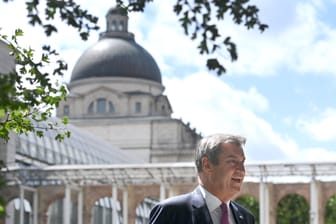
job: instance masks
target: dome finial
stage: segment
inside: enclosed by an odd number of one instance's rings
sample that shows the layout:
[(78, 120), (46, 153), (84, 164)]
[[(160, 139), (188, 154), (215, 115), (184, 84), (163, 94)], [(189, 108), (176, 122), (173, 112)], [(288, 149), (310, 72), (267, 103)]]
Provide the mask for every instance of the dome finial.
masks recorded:
[(128, 20), (127, 11), (126, 9), (119, 6), (115, 6), (111, 8), (110, 9), (106, 14), (107, 26), (106, 31), (109, 32), (109, 31), (116, 32), (127, 32), (128, 24)]
[(100, 34), (100, 38), (109, 37), (116, 37), (116, 36), (120, 37), (129, 38), (134, 38), (133, 34), (129, 33), (128, 30), (128, 20), (127, 9), (121, 6), (117, 5), (115, 5), (109, 9), (106, 15), (106, 32)]

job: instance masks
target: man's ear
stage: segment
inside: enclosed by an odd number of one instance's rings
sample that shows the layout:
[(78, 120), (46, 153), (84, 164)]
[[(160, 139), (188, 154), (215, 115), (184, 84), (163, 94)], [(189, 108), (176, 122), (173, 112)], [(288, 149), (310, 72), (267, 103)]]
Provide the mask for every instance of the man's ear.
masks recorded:
[(202, 165), (202, 171), (206, 173), (212, 172), (212, 165), (208, 157), (204, 157), (201, 159)]

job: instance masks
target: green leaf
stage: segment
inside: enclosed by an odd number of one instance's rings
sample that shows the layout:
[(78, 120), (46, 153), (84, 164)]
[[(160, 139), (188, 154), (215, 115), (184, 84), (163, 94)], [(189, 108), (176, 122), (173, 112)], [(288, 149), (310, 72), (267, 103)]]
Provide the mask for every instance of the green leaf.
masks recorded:
[(207, 62), (207, 66), (209, 70), (215, 70), (217, 73), (217, 75), (220, 75), (226, 72), (226, 69), (221, 65), (217, 59), (213, 58), (212, 59), (208, 59)]

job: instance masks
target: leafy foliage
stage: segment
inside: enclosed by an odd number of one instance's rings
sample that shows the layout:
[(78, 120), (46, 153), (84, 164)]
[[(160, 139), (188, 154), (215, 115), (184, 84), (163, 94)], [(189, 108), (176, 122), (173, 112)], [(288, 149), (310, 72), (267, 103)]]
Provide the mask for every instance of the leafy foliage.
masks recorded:
[[(50, 75), (42, 70), (51, 63), (51, 57), (58, 55), (56, 51), (51, 49), (50, 46), (43, 46), (41, 56), (36, 60), (36, 55), (34, 50), (30, 48), (22, 48), (18, 43), (18, 37), (24, 36), (22, 30), (17, 29), (14, 34), (9, 38), (5, 35), (0, 35), (1, 38), (7, 42), (10, 54), (15, 60), (17, 68), (8, 74), (0, 74), (0, 108), (0, 138), (8, 141), (10, 130), (20, 134), (24, 133), (33, 132), (38, 136), (43, 136), (44, 131), (52, 129), (57, 129), (58, 124), (49, 123), (47, 127), (39, 127), (38, 122), (47, 121), (52, 115), (54, 108), (58, 106), (59, 102), (65, 99), (67, 92), (65, 86), (51, 80), (52, 75), (56, 77), (62, 76), (68, 65), (62, 60), (55, 61), (56, 67)], [(59, 129), (55, 139), (61, 140), (70, 135), (68, 131)], [(63, 118), (63, 124), (67, 124), (67, 118)]]
[(295, 194), (290, 194), (279, 201), (276, 213), (277, 215), (276, 222), (278, 224), (309, 224), (309, 206), (307, 202), (303, 196)]
[[(226, 70), (222, 63), (218, 60), (218, 57), (214, 57), (215, 53), (220, 51), (224, 48), (228, 53), (231, 61), (236, 61), (238, 57), (237, 49), (235, 43), (231, 41), (231, 36), (223, 37), (219, 30), (218, 26), (224, 21), (225, 15), (229, 15), (235, 24), (244, 26), (248, 29), (256, 28), (262, 32), (268, 28), (268, 25), (262, 23), (259, 19), (258, 15), (259, 9), (254, 5), (250, 5), (248, 0), (214, 0), (210, 1), (198, 0), (177, 0), (173, 7), (173, 10), (176, 14), (180, 23), (184, 30), (185, 34), (193, 40), (198, 40), (198, 45), (199, 53), (202, 54), (209, 55), (206, 64), (209, 70), (215, 70), (219, 76), (227, 71)], [(117, 0), (117, 4), (125, 6), (128, 11), (144, 11), (146, 4), (154, 0), (129, 0), (126, 5), (124, 0)]]
[[(0, 218), (4, 218), (6, 215), (6, 210), (5, 212), (6, 207), (6, 203), (4, 198), (1, 194), (0, 196)], [(6, 186), (6, 180), (3, 176), (3, 174), (4, 173), (0, 172), (0, 190), (4, 189)], [(4, 165), (3, 161), (0, 161), (0, 168), (1, 170), (4, 166)]]
[[(209, 55), (206, 64), (209, 70), (214, 70), (219, 76), (227, 71), (226, 70), (216, 53), (224, 51), (223, 49), (227, 52), (232, 62), (238, 60), (238, 54), (236, 44), (232, 41), (230, 36), (225, 36), (220, 33), (219, 26), (224, 20), (224, 18), (230, 17), (235, 24), (244, 26), (248, 29), (257, 29), (262, 32), (266, 30), (268, 26), (260, 21), (258, 16), (259, 10), (255, 5), (249, 4), (250, 0), (214, 0), (210, 1), (198, 0), (176, 0), (172, 9), (175, 13), (186, 35), (193, 40), (197, 40), (199, 53), (203, 55)], [(57, 16), (68, 25), (77, 29), (82, 39), (87, 41), (90, 31), (100, 29), (97, 25), (98, 18), (89, 13), (73, 0), (47, 0), (43, 13), (38, 10), (40, 3), (38, 0), (26, 0), (27, 16), (30, 24), (34, 26), (38, 25), (44, 28), (45, 34), (49, 36), (58, 31), (56, 26), (51, 23)], [(143, 12), (147, 4), (155, 0), (116, 0), (117, 4), (125, 8), (125, 13), (128, 11)], [(2, 0), (6, 3), (14, 0)]]
[(83, 9), (77, 4), (72, 0), (63, 1), (57, 0), (46, 0), (46, 6), (44, 12), (44, 21), (39, 12), (38, 7), (40, 3), (38, 0), (32, 0), (30, 1), (26, 1), (26, 3), (28, 14), (27, 16), (30, 24), (34, 26), (39, 25), (43, 27), (46, 35), (49, 36), (53, 33), (57, 31), (57, 27), (53, 25), (50, 21), (54, 20), (57, 13), (58, 13), (61, 20), (65, 22), (66, 24), (75, 28), (78, 30), (79, 34), (83, 40), (87, 40), (91, 30), (96, 30), (99, 28), (96, 24), (99, 18), (88, 13), (88, 11)]
[(255, 224), (259, 224), (259, 204), (257, 200), (252, 196), (248, 195), (244, 195), (239, 197), (235, 200), (235, 201), (246, 208), (247, 209), (254, 215), (255, 219)]
[(336, 223), (336, 195), (332, 195), (334, 196), (330, 197), (327, 203), (325, 210), (325, 224), (332, 224)]

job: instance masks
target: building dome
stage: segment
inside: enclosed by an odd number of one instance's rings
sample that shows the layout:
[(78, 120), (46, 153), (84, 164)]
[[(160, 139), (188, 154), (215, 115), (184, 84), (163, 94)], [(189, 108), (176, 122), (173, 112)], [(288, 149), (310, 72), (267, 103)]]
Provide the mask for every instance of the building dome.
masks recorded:
[(154, 59), (145, 49), (135, 42), (133, 34), (128, 32), (127, 29), (128, 18), (122, 9), (114, 7), (109, 10), (106, 16), (107, 24), (106, 32), (100, 34), (99, 41), (85, 51), (78, 60), (72, 72), (71, 81), (72, 82), (83, 79), (105, 77), (123, 77), (144, 79), (157, 82), (161, 84), (161, 74), (159, 68)]

